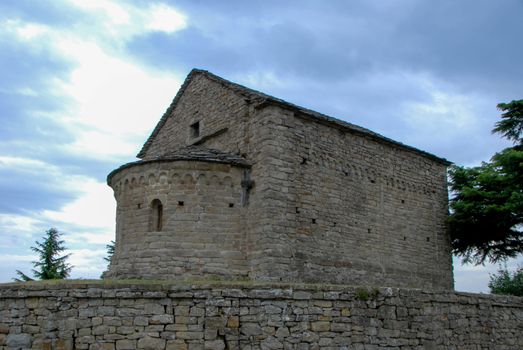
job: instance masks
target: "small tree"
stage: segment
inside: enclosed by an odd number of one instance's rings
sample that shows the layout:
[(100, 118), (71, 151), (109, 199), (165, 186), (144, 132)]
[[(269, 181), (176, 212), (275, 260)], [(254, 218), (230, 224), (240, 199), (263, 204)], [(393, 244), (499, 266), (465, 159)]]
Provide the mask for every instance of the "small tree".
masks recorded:
[[(32, 261), (34, 267), (36, 268), (32, 270), (35, 279), (45, 280), (56, 279), (64, 279), (68, 277), (72, 267), (65, 262), (70, 256), (70, 254), (59, 256), (60, 253), (66, 250), (63, 240), (60, 240), (60, 233), (54, 228), (47, 230), (42, 243), (36, 241), (36, 246), (30, 247), (34, 252), (38, 253), (39, 257), (38, 261)], [(15, 278), (14, 281), (30, 281), (34, 279), (18, 270), (16, 272), (20, 278)]]
[[(115, 241), (111, 241), (109, 245), (108, 243), (106, 246), (107, 252), (107, 256), (103, 258), (110, 264), (112, 260), (115, 250)], [(104, 279), (108, 271), (104, 271), (99, 278)]]
[(115, 250), (115, 241), (111, 241), (111, 243), (106, 245), (107, 253), (107, 257), (104, 257), (104, 261), (105, 260), (109, 263), (110, 263), (114, 254)]
[(489, 286), (491, 293), (496, 294), (512, 295), (519, 296), (523, 296), (523, 267), (519, 267), (515, 272), (511, 273), (505, 267), (498, 270), (497, 274), (490, 275), (490, 279)]

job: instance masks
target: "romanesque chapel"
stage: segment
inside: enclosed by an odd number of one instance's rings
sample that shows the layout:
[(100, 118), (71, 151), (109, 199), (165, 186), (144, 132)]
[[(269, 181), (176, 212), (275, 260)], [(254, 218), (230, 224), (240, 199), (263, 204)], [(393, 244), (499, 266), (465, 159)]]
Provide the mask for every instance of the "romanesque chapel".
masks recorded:
[(453, 279), (450, 242), (446, 229), (447, 205), (446, 160), (395, 141), (358, 126), (317, 113), (225, 80), (206, 71), (193, 70), (139, 153), (138, 161), (126, 164), (110, 173), (106, 181), (113, 188), (117, 204), (116, 251), (105, 278), (182, 279), (221, 279), (367, 285), (440, 289), (453, 289)]

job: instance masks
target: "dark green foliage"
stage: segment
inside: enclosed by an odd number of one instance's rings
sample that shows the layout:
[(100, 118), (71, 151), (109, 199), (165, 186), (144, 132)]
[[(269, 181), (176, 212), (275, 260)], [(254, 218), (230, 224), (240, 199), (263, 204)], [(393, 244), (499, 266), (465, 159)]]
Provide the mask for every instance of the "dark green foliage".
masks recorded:
[(522, 124), (521, 113), (516, 110), (523, 105), (523, 100), (500, 105), (503, 110), (507, 110), (511, 106), (515, 106), (515, 110), (508, 110), (503, 116), (504, 120), (496, 124), (495, 132), (499, 132), (519, 144), (513, 147), (507, 148), (493, 156), (490, 162), (484, 162), (481, 166), (470, 168), (455, 166), (450, 168), (450, 187), (454, 196), (450, 202), (451, 214), (448, 221), (454, 253), (463, 257), (464, 262), (483, 263), (487, 260), (495, 263), (523, 252), (523, 149), (521, 141), (521, 130)]
[(28, 276), (19, 270), (17, 270), (16, 273), (20, 278), (15, 278), (12, 280), (18, 281), (16, 282), (21, 282), (34, 281), (34, 279)]
[(115, 247), (115, 241), (111, 241), (111, 243), (107, 245), (106, 244), (107, 253), (107, 257), (104, 257), (104, 261), (105, 260), (110, 263), (113, 255), (114, 255)]
[(499, 269), (497, 274), (491, 275), (490, 278), (489, 286), (491, 293), (496, 294), (512, 295), (519, 296), (523, 296), (523, 267), (519, 267), (515, 272), (511, 273), (505, 268)]
[[(47, 231), (42, 243), (36, 241), (36, 246), (30, 248), (35, 252), (39, 254), (39, 261), (33, 261), (34, 268), (32, 271), (35, 279), (45, 280), (58, 279), (64, 279), (68, 277), (72, 267), (68, 264), (66, 262), (70, 255), (69, 254), (59, 257), (59, 254), (66, 249), (64, 246), (64, 241), (59, 239), (61, 234), (54, 228), (52, 228)], [(21, 279), (13, 279), (16, 281), (27, 281), (34, 280), (20, 271), (16, 270)]]
[(508, 139), (522, 146), (523, 120), (523, 100), (514, 100), (509, 103), (501, 103), (497, 105), (498, 109), (504, 112), (501, 116), (502, 120), (496, 123), (492, 133), (499, 133)]

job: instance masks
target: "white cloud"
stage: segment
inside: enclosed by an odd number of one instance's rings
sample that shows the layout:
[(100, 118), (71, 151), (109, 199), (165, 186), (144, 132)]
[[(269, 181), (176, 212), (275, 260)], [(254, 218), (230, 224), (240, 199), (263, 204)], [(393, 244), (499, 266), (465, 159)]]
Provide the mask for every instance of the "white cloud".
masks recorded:
[(73, 266), (70, 278), (98, 279), (107, 266), (107, 262), (103, 259), (106, 255), (106, 251), (103, 249), (72, 249), (67, 252), (71, 254), (67, 262)]
[(90, 177), (66, 173), (63, 168), (38, 160), (19, 157), (0, 157), (0, 168), (10, 168), (39, 178), (46, 182), (46, 186), (62, 191), (74, 193), (75, 199), (67, 203), (57, 210), (45, 210), (37, 212), (30, 212), (23, 214), (0, 214), (0, 230), (6, 233), (1, 239), (9, 244), (11, 237), (17, 241), (22, 234), (26, 239), (42, 231), (42, 226), (53, 226), (64, 228), (69, 232), (67, 240), (73, 242), (85, 244), (106, 244), (114, 238), (115, 220), (115, 201), (111, 190), (109, 186)]
[[(74, 138), (70, 144), (55, 146), (57, 151), (73, 153), (81, 157), (92, 157), (98, 159), (113, 159), (117, 157), (132, 157), (172, 100), (180, 84), (180, 78), (171, 73), (159, 71), (151, 67), (145, 67), (127, 58), (121, 48), (135, 36), (155, 31), (171, 34), (188, 26), (186, 16), (170, 6), (160, 3), (152, 3), (143, 8), (138, 8), (131, 3), (96, 0), (90, 1), (64, 0), (64, 5), (74, 6), (85, 13), (73, 26), (66, 29), (11, 18), (0, 23), (0, 36), (6, 36), (36, 54), (55, 57), (70, 62), (71, 68), (67, 76), (50, 76), (47, 80), (46, 94), (51, 94), (66, 102), (61, 112), (50, 112), (46, 110), (32, 110), (32, 115), (56, 120)], [(8, 256), (26, 263), (24, 269), (28, 267), (29, 256), (15, 253), (17, 249), (28, 249), (34, 238), (38, 239), (43, 227), (59, 226), (71, 256), (71, 263), (74, 267), (72, 277), (97, 278), (107, 265), (103, 258), (106, 254), (104, 245), (114, 239), (115, 213), (115, 201), (110, 188), (104, 183), (88, 177), (69, 173), (64, 168), (35, 159), (2, 155), (0, 159), (0, 167), (11, 169), (46, 180), (46, 186), (75, 194), (75, 199), (57, 209), (19, 214), (0, 214), (0, 229), (3, 233), (0, 245), (4, 252), (13, 251)], [(39, 95), (30, 84), (19, 88), (16, 92), (23, 95), (34, 96)]]
[(4, 236), (8, 234), (16, 234), (18, 237), (21, 233), (25, 237), (29, 236), (33, 233), (38, 230), (39, 225), (43, 222), (31, 215), (4, 214), (0, 214), (0, 229), (4, 234)]
[(34, 255), (21, 255), (7, 254), (5, 255), (0, 256), (0, 263), (4, 263), (9, 262), (9, 263), (14, 262), (30, 262), (36, 259)]
[[(33, 111), (34, 115), (44, 116), (56, 120), (74, 136), (74, 141), (64, 147), (66, 151), (85, 157), (100, 159), (113, 159), (133, 156), (138, 150), (146, 135), (150, 132), (173, 98), (182, 81), (174, 74), (145, 67), (128, 59), (119, 49), (134, 36), (153, 31), (172, 33), (187, 27), (187, 18), (181, 12), (163, 3), (153, 3), (144, 8), (139, 8), (129, 3), (98, 0), (90, 1), (64, 0), (65, 4), (76, 7), (95, 19), (96, 27), (90, 23), (87, 27), (82, 21), (66, 30), (15, 19), (6, 20), (2, 25), (3, 30), (23, 42), (31, 49), (58, 56), (72, 64), (72, 70), (66, 78), (51, 77), (48, 81), (50, 86), (48, 91), (69, 101), (62, 112), (51, 114), (44, 111)], [(18, 92), (30, 95), (35, 93), (29, 86)]]
[(112, 190), (104, 183), (98, 182), (92, 179), (87, 178), (82, 181), (69, 184), (79, 193), (79, 197), (56, 211), (50, 210), (43, 210), (42, 215), (50, 220), (67, 224), (88, 228), (97, 228), (110, 230), (114, 230), (115, 206), (115, 202), (112, 194)]
[(19, 170), (29, 172), (39, 172), (45, 170), (55, 171), (56, 167), (42, 161), (34, 159), (20, 157), (0, 156), (0, 167), (15, 167)]
[(127, 24), (131, 21), (131, 17), (127, 10), (121, 5), (114, 1), (104, 0), (91, 0), (87, 1), (81, 0), (68, 0), (71, 4), (89, 12), (99, 13), (105, 16), (108, 22), (115, 24)]
[(246, 86), (256, 87), (257, 89), (266, 91), (268, 90), (282, 88), (292, 89), (293, 85), (295, 85), (297, 81), (290, 79), (284, 79), (273, 72), (267, 71), (260, 71), (256, 70), (243, 75), (238, 77), (238, 81), (242, 81)]
[(95, 43), (86, 43), (76, 40), (65, 40), (55, 42), (58, 51), (76, 59), (77, 63), (70, 76), (70, 80), (59, 85), (63, 92), (74, 99), (75, 103), (66, 114), (55, 116), (67, 125), (76, 136), (76, 140), (68, 146), (69, 151), (96, 158), (133, 155), (143, 141), (144, 135), (148, 134), (171, 101), (180, 84), (179, 80), (172, 75), (146, 70), (139, 66), (109, 54)]
[[(97, 0), (86, 1), (78, 0), (66, 0), (67, 3), (80, 9), (88, 15), (93, 16), (98, 24), (102, 24), (103, 35), (107, 36), (120, 40), (128, 40), (134, 36), (149, 32), (163, 32), (170, 34), (183, 29), (187, 27), (187, 16), (173, 7), (164, 3), (158, 2), (149, 3), (148, 6), (139, 7), (131, 2), (121, 1)], [(91, 27), (91, 33), (96, 31)]]
[(171, 7), (164, 4), (152, 4), (146, 13), (146, 16), (148, 20), (146, 27), (151, 30), (156, 31), (160, 31), (168, 33), (172, 33), (179, 30), (184, 29), (187, 25), (187, 21), (186, 16), (182, 14), (178, 11)]
[[(56, 179), (63, 182), (63, 187), (75, 189), (78, 193), (78, 197), (57, 210), (47, 210), (20, 215), (10, 214), (0, 214), (0, 232), (4, 233), (0, 237), (0, 247), (4, 252), (9, 250), (10, 254), (1, 254), (4, 260), (8, 258), (10, 269), (4, 268), (6, 276), (0, 276), (0, 280), (7, 281), (16, 269), (30, 270), (30, 264), (21, 264), (36, 260), (36, 255), (25, 255), (21, 251), (29, 251), (29, 247), (33, 245), (35, 240), (41, 240), (46, 227), (54, 226), (59, 228), (67, 249), (66, 253), (72, 253), (69, 263), (74, 266), (71, 278), (98, 278), (107, 265), (103, 258), (106, 254), (105, 245), (114, 239), (115, 225), (115, 203), (111, 190), (106, 184), (98, 182), (93, 179), (77, 176), (65, 176)], [(20, 261), (20, 264), (12, 264)]]
[(43, 35), (49, 31), (49, 27), (37, 23), (25, 22), (18, 19), (8, 19), (0, 24), (2, 31), (12, 35), (14, 35), (23, 41), (29, 41), (37, 38)]
[(465, 130), (473, 130), (478, 128), (477, 118), (480, 112), (478, 108), (478, 101), (484, 101), (485, 97), (470, 95), (465, 95), (454, 92), (449, 88), (439, 88), (427, 80), (422, 83), (420, 87), (429, 94), (430, 100), (425, 102), (413, 101), (406, 102), (403, 106), (404, 115), (404, 119), (410, 124), (421, 131), (426, 130), (444, 129), (445, 133), (438, 135), (449, 140), (455, 137), (455, 133)]
[(16, 93), (21, 94), (19, 95), (35, 97), (39, 95), (36, 91), (28, 87), (24, 87), (26, 88), (21, 88), (16, 90)]
[(47, 186), (76, 194), (76, 198), (57, 210), (44, 210), (40, 212), (32, 212), (24, 215), (6, 214), (0, 214), (0, 227), (6, 232), (12, 231), (32, 233), (36, 232), (39, 226), (46, 222), (51, 222), (58, 226), (65, 224), (71, 226), (102, 230), (114, 232), (115, 202), (111, 188), (104, 183), (89, 177), (63, 173), (60, 168), (41, 161), (23, 158), (9, 157), (0, 157), (0, 166), (7, 166), (15, 167), (17, 171), (29, 172), (35, 175), (41, 175), (44, 179), (48, 179)]

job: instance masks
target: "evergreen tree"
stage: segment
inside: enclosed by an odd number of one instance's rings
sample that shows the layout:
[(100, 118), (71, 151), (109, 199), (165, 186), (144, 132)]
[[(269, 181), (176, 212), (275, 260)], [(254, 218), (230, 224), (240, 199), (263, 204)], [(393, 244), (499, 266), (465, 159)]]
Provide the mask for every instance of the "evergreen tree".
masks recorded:
[[(32, 262), (35, 269), (32, 270), (35, 279), (45, 280), (56, 279), (64, 279), (68, 277), (72, 267), (65, 261), (70, 257), (70, 254), (59, 256), (60, 253), (66, 250), (63, 240), (60, 240), (60, 233), (54, 228), (47, 230), (42, 243), (36, 241), (36, 246), (30, 247), (34, 252), (38, 253), (39, 259)], [(19, 279), (15, 278), (14, 281), (31, 281), (33, 279), (17, 269), (17, 273), (20, 278)]]
[(499, 269), (497, 274), (491, 275), (490, 278), (489, 286), (491, 293), (496, 294), (503, 294), (508, 295), (523, 296), (523, 267), (519, 267), (514, 273), (510, 273), (506, 267)]
[(523, 145), (523, 140), (522, 136), (523, 130), (523, 100), (514, 100), (509, 103), (501, 103), (497, 105), (498, 109), (504, 112), (501, 116), (502, 120), (496, 123), (494, 128), (492, 132), (501, 134), (508, 139), (512, 141), (520, 146)]
[(464, 261), (480, 264), (486, 261), (497, 262), (517, 255), (523, 252), (523, 143), (522, 135), (523, 127), (523, 99), (506, 104), (502, 103), (497, 106), (503, 111), (502, 120), (497, 123), (493, 131), (502, 135), (515, 143), (515, 147), (509, 147), (494, 155), (489, 162), (484, 162), (481, 166), (469, 168), (455, 166), (450, 169), (450, 186), (453, 196), (450, 202), (451, 214), (448, 221), (454, 253), (463, 257)]
[(109, 263), (110, 263), (114, 254), (115, 248), (115, 241), (111, 241), (111, 243), (107, 245), (106, 244), (107, 253), (107, 257), (104, 257), (104, 261), (105, 260)]

